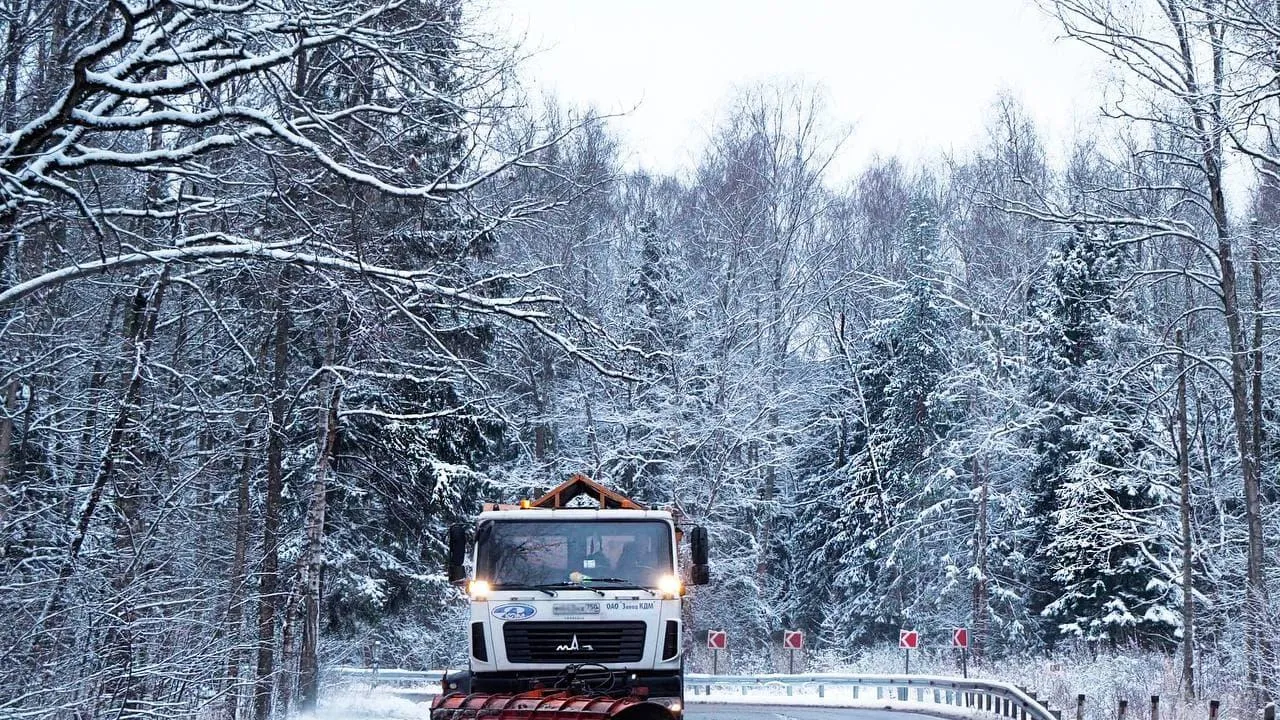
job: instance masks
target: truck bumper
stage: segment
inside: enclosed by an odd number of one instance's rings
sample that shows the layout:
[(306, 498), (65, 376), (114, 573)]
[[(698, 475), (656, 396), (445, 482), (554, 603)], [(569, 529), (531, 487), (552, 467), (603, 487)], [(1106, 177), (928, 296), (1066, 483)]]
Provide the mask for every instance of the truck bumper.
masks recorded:
[[(613, 670), (606, 676), (604, 672), (588, 666), (580, 679), (588, 690), (607, 695), (681, 699), (683, 695), (682, 673), (667, 671)], [(548, 673), (544, 671), (516, 671), (493, 673), (472, 673), (468, 671), (460, 671), (444, 676), (444, 692), (514, 694), (540, 688), (554, 688), (565, 681), (565, 673)]]

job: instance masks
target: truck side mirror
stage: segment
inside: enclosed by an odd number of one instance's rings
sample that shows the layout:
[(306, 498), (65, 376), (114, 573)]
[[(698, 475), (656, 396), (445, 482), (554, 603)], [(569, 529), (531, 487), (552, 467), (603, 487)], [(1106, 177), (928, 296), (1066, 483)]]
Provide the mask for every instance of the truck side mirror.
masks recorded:
[(450, 525), (448, 540), (447, 576), (450, 583), (460, 583), (466, 579), (465, 561), (467, 538), (467, 533), (465, 525), (459, 524)]
[(690, 569), (689, 585), (704, 585), (709, 583), (710, 576), (709, 571), (709, 545), (708, 536), (705, 528), (701, 526), (694, 526), (690, 532), (691, 553), (692, 565)]

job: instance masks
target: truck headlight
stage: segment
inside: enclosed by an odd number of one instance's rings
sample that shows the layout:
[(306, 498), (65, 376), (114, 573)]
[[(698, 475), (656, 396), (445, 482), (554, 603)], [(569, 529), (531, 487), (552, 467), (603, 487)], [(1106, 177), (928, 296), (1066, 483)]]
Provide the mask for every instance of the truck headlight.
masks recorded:
[(468, 583), (468, 593), (476, 600), (482, 600), (487, 599), (491, 591), (491, 587), (490, 583), (484, 580), (473, 580)]
[(671, 575), (664, 575), (658, 579), (658, 590), (665, 595), (673, 597), (679, 597), (682, 593), (682, 584), (678, 577)]

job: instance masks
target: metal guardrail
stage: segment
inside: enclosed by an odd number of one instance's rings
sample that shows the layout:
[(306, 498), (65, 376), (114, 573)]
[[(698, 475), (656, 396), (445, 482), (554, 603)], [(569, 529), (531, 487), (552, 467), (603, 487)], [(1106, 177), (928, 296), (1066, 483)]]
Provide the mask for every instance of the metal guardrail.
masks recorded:
[[(852, 687), (853, 699), (864, 700), (858, 696), (860, 688), (874, 688), (877, 692), (876, 700), (891, 700), (908, 701), (914, 688), (917, 702), (931, 702), (941, 705), (989, 712), (999, 716), (1021, 720), (1061, 720), (1061, 713), (1051, 709), (1032, 692), (1012, 684), (998, 681), (937, 676), (911, 675), (863, 675), (821, 673), (792, 675), (725, 675), (685, 674), (686, 692), (696, 694), (703, 690), (709, 692), (712, 686), (734, 685), (740, 687), (745, 695), (750, 686), (786, 686), (789, 695), (795, 686), (816, 686), (820, 697), (825, 697), (825, 687)], [(896, 690), (897, 698), (884, 698), (884, 689)]]
[[(716, 675), (687, 673), (685, 677), (686, 695), (710, 694), (712, 686), (738, 686), (744, 695), (753, 687), (785, 687), (789, 696), (796, 687), (816, 687), (819, 697), (825, 697), (826, 687), (851, 687), (854, 700), (874, 700), (859, 697), (861, 688), (876, 689), (876, 701), (890, 700), (909, 701), (914, 688), (916, 702), (927, 702), (962, 709), (983, 711), (1015, 720), (1062, 720), (1061, 712), (1051, 709), (1032, 692), (1009, 683), (999, 681), (941, 676), (911, 675), (838, 674), (834, 673), (750, 675)], [(365, 680), (374, 685), (381, 683), (427, 683), (437, 685), (443, 679), (444, 670), (418, 671), (395, 669), (337, 667), (328, 669), (328, 673)], [(896, 697), (884, 697), (886, 689), (895, 691)]]
[(393, 668), (388, 669), (339, 666), (340, 667), (326, 668), (325, 672), (350, 678), (365, 679), (374, 684), (381, 682), (412, 682), (439, 683), (443, 678), (445, 671), (441, 670), (421, 671), (406, 670)]

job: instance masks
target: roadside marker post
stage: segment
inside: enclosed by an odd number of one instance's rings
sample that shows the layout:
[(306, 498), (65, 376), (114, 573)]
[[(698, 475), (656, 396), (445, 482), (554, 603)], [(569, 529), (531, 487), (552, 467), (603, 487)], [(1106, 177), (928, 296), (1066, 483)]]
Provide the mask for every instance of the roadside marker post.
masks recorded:
[(960, 627), (952, 629), (952, 646), (960, 649), (962, 665), (962, 676), (967, 679), (967, 650), (969, 643), (969, 637), (967, 628)]
[(794, 663), (795, 651), (803, 649), (804, 643), (804, 633), (798, 630), (794, 631), (784, 631), (783, 643), (784, 649), (789, 650), (789, 674), (794, 674)]
[(909, 666), (910, 651), (917, 648), (919, 643), (919, 636), (918, 631), (914, 630), (900, 629), (899, 645), (904, 651), (905, 665), (904, 674), (910, 674)]
[(712, 630), (708, 632), (707, 641), (707, 647), (712, 650), (713, 656), (713, 664), (712, 675), (718, 675), (718, 651), (727, 649), (727, 633), (723, 630)]

